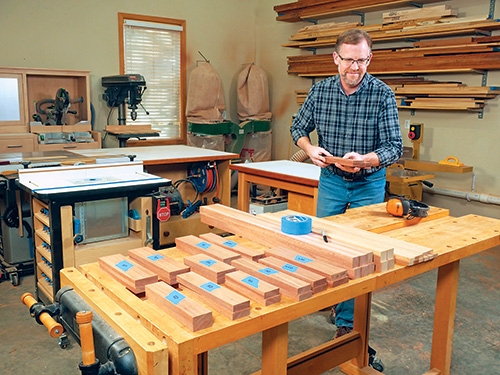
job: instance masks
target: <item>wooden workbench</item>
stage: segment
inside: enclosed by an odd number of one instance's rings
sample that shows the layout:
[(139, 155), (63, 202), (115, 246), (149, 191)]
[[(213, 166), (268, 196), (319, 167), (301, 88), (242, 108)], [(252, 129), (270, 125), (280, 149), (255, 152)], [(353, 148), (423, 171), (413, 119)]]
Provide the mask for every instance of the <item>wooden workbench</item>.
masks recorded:
[[(389, 271), (350, 281), (346, 284), (316, 294), (311, 298), (297, 303), (283, 296), (281, 303), (263, 307), (252, 303), (250, 316), (232, 321), (214, 311), (214, 326), (194, 333), (184, 328), (148, 301), (142, 301), (99, 269), (98, 264), (89, 264), (81, 267), (79, 271), (73, 268), (61, 270), (61, 283), (72, 287), (130, 343), (138, 359), (141, 374), (160, 374), (168, 366), (170, 374), (206, 374), (207, 351), (262, 331), (262, 375), (295, 374), (319, 374), (341, 364), (341, 370), (349, 374), (378, 374), (371, 368), (364, 369), (368, 362), (367, 349), (372, 292), (434, 269), (438, 269), (433, 341), (430, 367), (439, 370), (433, 374), (449, 374), (458, 279), (459, 262), (463, 258), (500, 245), (500, 220), (473, 215), (456, 218), (447, 216), (449, 211), (431, 207), (429, 216), (424, 220), (409, 221), (386, 215), (384, 203), (350, 210), (345, 214), (328, 218), (333, 221), (380, 233), (409, 242), (433, 248), (438, 255), (435, 259), (409, 267), (397, 266)], [(287, 360), (288, 322), (353, 297), (356, 298), (354, 332)], [(175, 248), (159, 251), (179, 259), (186, 255)], [(146, 329), (148, 335), (137, 336)]]
[(230, 169), (238, 171), (238, 209), (244, 211), (248, 212), (249, 208), (250, 183), (260, 184), (282, 189), (288, 191), (288, 209), (301, 212), (312, 215), (316, 215), (316, 205), (318, 193), (318, 188), (320, 172), (321, 168), (313, 164), (295, 162), (287, 160), (238, 164), (231, 165)]

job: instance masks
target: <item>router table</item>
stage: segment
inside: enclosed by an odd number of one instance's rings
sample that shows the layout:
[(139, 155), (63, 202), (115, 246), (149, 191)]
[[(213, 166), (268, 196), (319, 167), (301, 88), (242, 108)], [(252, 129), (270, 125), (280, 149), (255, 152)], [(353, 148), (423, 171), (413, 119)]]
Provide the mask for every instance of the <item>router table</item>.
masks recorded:
[[(99, 268), (97, 263), (87, 264), (78, 268), (66, 268), (61, 271), (61, 284), (70, 286), (127, 341), (134, 350), (141, 375), (166, 374), (206, 374), (208, 351), (262, 331), (262, 369), (258, 374), (269, 375), (292, 374), (320, 374), (338, 365), (347, 374), (369, 375), (380, 374), (368, 366), (367, 352), (372, 292), (434, 269), (438, 270), (433, 340), (429, 374), (449, 374), (458, 280), (459, 263), (463, 258), (500, 245), (500, 220), (474, 215), (452, 218), (447, 210), (431, 207), (428, 217), (409, 220), (389, 216), (385, 211), (385, 203), (348, 210), (345, 214), (327, 218), (333, 222), (344, 224), (424, 246), (432, 247), (437, 255), (433, 260), (406, 267), (396, 265), (394, 269), (381, 273), (375, 273), (315, 294), (310, 298), (298, 303), (283, 296), (281, 302), (265, 307), (251, 302), (250, 316), (232, 321), (214, 311), (214, 326), (192, 333), (146, 300), (141, 300)], [(288, 331), (289, 322), (353, 297), (356, 298), (355, 322), (353, 332), (293, 357), (287, 359)], [(186, 254), (172, 247), (158, 252), (181, 260)]]

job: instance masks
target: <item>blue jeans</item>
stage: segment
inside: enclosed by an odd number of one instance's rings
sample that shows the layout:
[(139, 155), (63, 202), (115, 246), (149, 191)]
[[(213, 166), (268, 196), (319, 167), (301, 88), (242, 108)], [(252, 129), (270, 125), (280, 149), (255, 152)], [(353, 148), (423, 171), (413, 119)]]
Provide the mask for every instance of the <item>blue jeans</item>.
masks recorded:
[[(319, 182), (317, 206), (317, 217), (323, 217), (330, 216), (344, 213), (349, 208), (354, 208), (383, 202), (385, 197), (386, 173), (384, 169), (352, 181), (347, 180), (335, 174), (329, 168), (322, 168)], [(336, 308), (336, 314), (335, 325), (338, 327), (342, 326), (353, 327), (354, 303), (354, 298), (338, 304)]]

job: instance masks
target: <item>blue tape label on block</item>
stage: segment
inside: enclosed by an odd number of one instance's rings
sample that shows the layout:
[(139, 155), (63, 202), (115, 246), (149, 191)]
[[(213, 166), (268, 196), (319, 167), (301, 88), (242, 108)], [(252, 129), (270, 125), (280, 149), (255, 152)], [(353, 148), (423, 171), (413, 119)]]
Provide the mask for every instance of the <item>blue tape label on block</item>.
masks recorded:
[(219, 288), (221, 288), (220, 286), (212, 282), (208, 282), (206, 283), (201, 285), (200, 287), (205, 290), (209, 292), (211, 292)]
[(223, 245), (233, 248), (237, 245), (239, 244), (235, 242), (230, 240), (226, 240), (228, 241), (223, 242)]
[(175, 305), (176, 305), (185, 298), (186, 298), (184, 295), (179, 292), (175, 290), (173, 291), (165, 297), (167, 300)]
[(147, 258), (153, 261), (158, 261), (156, 260), (164, 259), (164, 256), (163, 256), (159, 254), (156, 254), (152, 255), (147, 257)]
[(302, 263), (308, 263), (313, 261), (313, 259), (310, 259), (301, 255), (296, 255), (294, 259), (299, 262)]
[(296, 272), (298, 269), (298, 267), (294, 265), (287, 263), (286, 264), (282, 266), (282, 269), (286, 270), (290, 272)]
[(260, 269), (259, 272), (260, 272), (267, 275), (276, 274), (280, 272), (271, 268), (265, 267), (267, 268)]
[(254, 277), (250, 276), (248, 276), (241, 280), (243, 282), (255, 288), (258, 288), (258, 285), (260, 280)]
[(195, 245), (201, 248), (206, 249), (210, 247), (212, 245), (207, 242), (203, 241)]
[(121, 261), (115, 265), (117, 267), (123, 271), (125, 272), (127, 271), (134, 266), (134, 265), (128, 262), (129, 261), (122, 260), (124, 261)]
[(200, 263), (205, 265), (209, 267), (210, 267), (214, 264), (218, 262), (212, 259), (207, 259), (205, 260), (200, 261)]

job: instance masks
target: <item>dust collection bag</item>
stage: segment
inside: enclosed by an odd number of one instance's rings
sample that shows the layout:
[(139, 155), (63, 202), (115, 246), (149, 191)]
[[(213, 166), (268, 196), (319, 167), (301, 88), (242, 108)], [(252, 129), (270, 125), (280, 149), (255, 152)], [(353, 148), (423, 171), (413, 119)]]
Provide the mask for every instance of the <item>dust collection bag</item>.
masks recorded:
[(223, 114), (225, 108), (225, 104), (221, 80), (218, 74), (210, 63), (206, 62), (201, 64), (191, 72), (188, 88), (188, 92), (186, 114), (188, 122), (195, 123), (219, 123), (224, 121)]
[(272, 117), (270, 110), (269, 90), (267, 73), (262, 69), (253, 64), (249, 64), (241, 71), (238, 77), (237, 88), (237, 113), (240, 121), (253, 120), (270, 121)]

